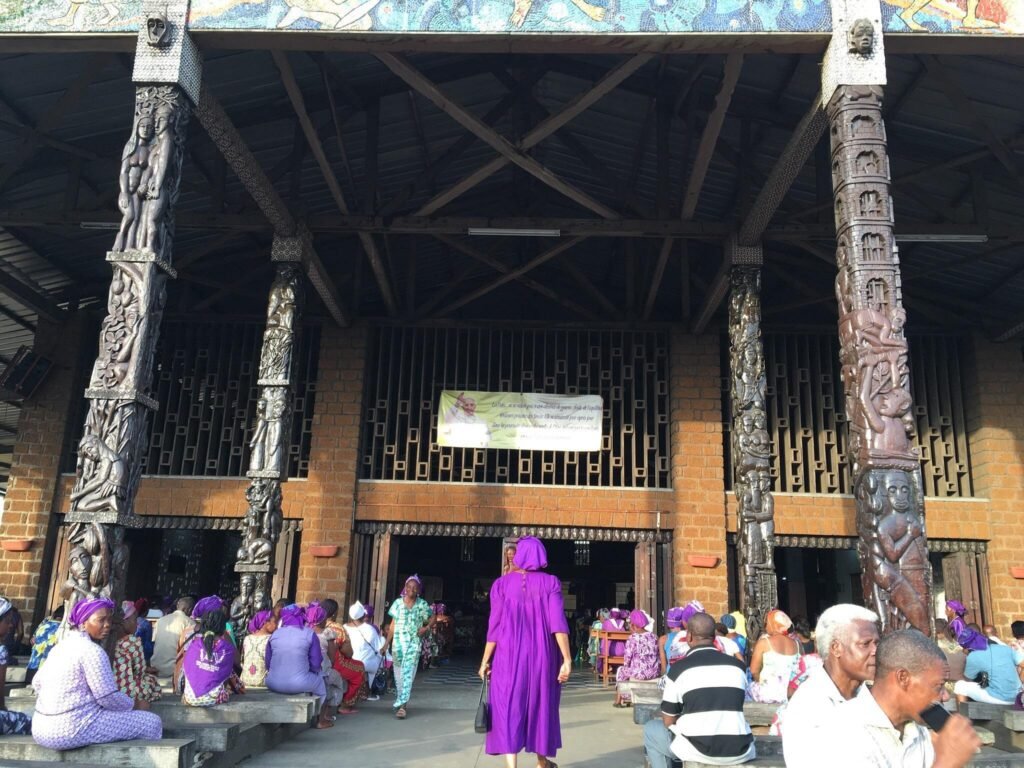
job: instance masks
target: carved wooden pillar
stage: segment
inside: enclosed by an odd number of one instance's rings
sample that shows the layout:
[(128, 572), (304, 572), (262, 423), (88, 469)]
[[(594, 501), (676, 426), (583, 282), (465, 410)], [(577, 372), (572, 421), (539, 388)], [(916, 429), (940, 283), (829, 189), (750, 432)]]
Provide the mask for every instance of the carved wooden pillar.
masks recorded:
[(766, 613), (777, 605), (778, 597), (773, 553), (774, 545), (774, 503), (771, 491), (771, 459), (765, 400), (766, 383), (761, 326), (761, 305), (760, 296), (762, 251), (760, 247), (743, 247), (732, 241), (729, 245), (732, 263), (729, 308), (730, 370), (731, 387), (733, 488), (738, 504), (737, 537), (737, 561), (741, 609), (746, 619), (749, 637), (760, 637)]
[(198, 101), (202, 58), (186, 32), (188, 2), (146, 6), (146, 23), (139, 33), (133, 77), (136, 86), (133, 128), (122, 154), (118, 203), (124, 217), (108, 258), (113, 270), (106, 317), (101, 326), (99, 350), (85, 395), (89, 404), (83, 436), (78, 447), (77, 478), (70, 496), (69, 531), (69, 577), (63, 589), (68, 611), (82, 597), (101, 595), (121, 599), (129, 551), (123, 541), (123, 526), (131, 522), (146, 447), (149, 413), (158, 406), (150, 395), (154, 352), (166, 296), (166, 280), (176, 275), (171, 265), (174, 228), (174, 208), (178, 194), (188, 121), (192, 107)]
[(895, 245), (888, 156), (882, 109), (885, 74), (878, 0), (846, 0), (838, 14), (833, 7), (834, 34), (824, 67), (823, 94), (830, 125), (837, 245), (840, 357), (849, 432), (849, 453), (857, 511), (858, 551), (862, 567), (865, 600), (881, 617), (883, 632), (912, 626), (931, 634), (931, 574), (925, 538), (924, 498), (919, 458), (913, 444), (913, 420), (898, 251)]
[(237, 554), (235, 570), (240, 576), (240, 594), (231, 605), (231, 615), (238, 631), (243, 632), (254, 613), (268, 607), (274, 572), (274, 551), (280, 536), (283, 521), (281, 484), (287, 479), (288, 451), (290, 446), (295, 354), (298, 346), (299, 326), (304, 300), (303, 253), (308, 244), (308, 233), (302, 232), (296, 237), (274, 236), (272, 258), (277, 264), (276, 275), (268, 296), (267, 317), (260, 357), (258, 383), (260, 388), (256, 423), (250, 440), (249, 483), (246, 493), (248, 507), (243, 528), (243, 542)]

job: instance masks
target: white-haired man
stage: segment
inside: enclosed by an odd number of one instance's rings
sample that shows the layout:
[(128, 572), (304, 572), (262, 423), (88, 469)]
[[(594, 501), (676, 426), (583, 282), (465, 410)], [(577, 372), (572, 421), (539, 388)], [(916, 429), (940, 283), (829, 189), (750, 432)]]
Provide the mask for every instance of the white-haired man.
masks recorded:
[(820, 730), (835, 708), (856, 695), (864, 682), (874, 678), (875, 658), (879, 635), (877, 626), (878, 616), (866, 608), (851, 604), (838, 604), (826, 610), (818, 620), (815, 632), (816, 649), (824, 665), (813, 669), (791, 698), (782, 716), (782, 735), (784, 755), (787, 768), (799, 768), (822, 765), (822, 755), (828, 754), (828, 747), (820, 740)]

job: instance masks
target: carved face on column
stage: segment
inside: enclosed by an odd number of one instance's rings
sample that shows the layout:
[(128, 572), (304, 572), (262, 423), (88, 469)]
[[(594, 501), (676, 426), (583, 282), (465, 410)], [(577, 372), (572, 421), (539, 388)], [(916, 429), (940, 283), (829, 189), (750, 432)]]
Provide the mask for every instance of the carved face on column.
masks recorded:
[(855, 54), (866, 57), (872, 54), (874, 47), (874, 27), (871, 21), (865, 18), (855, 20), (848, 35), (849, 43), (849, 52)]
[(146, 21), (147, 41), (150, 46), (161, 48), (168, 46), (170, 43), (170, 27), (165, 13), (161, 11), (157, 11), (149, 16)]
[(87, 582), (89, 578), (92, 566), (92, 558), (88, 551), (82, 546), (76, 546), (71, 551), (69, 555), (69, 572), (71, 577), (76, 581), (83, 582)]
[(888, 505), (891, 510), (898, 513), (904, 513), (910, 510), (911, 494), (911, 488), (909, 479), (906, 472), (902, 470), (887, 470), (881, 478)]

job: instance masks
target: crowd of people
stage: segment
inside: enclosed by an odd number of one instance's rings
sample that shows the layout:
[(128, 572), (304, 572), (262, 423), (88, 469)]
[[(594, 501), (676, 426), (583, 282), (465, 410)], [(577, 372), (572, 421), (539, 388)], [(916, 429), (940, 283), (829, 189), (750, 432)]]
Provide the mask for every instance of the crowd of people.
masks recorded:
[[(980, 744), (969, 720), (940, 708), (950, 698), (1023, 707), (1024, 620), (1012, 623), (1013, 639), (1003, 642), (992, 627), (966, 623), (966, 607), (952, 599), (936, 625), (936, 641), (915, 630), (900, 630), (879, 638), (879, 617), (864, 607), (842, 604), (826, 609), (814, 627), (777, 609), (767, 612), (760, 637), (748, 637), (744, 616), (737, 611), (714, 619), (697, 599), (665, 611), (663, 635), (656, 632), (656, 619), (641, 609), (601, 609), (590, 627), (615, 636), (593, 633), (587, 650), (594, 666), (614, 665), (616, 681), (615, 707), (629, 706), (633, 681), (660, 681), (661, 714), (644, 725), (644, 746), (652, 768), (668, 768), (677, 760), (722, 765), (740, 764), (756, 757), (756, 743), (744, 715), (745, 702), (778, 704), (771, 732), (781, 737), (787, 767), (817, 766), (825, 753), (834, 766), (960, 767), (970, 761)], [(354, 715), (361, 700), (376, 698), (385, 690), (390, 669), (395, 693), (393, 716), (406, 719), (417, 673), (443, 652), (452, 628), (443, 605), (423, 600), (421, 579), (413, 573), (387, 611), (389, 622), (383, 631), (374, 623), (372, 606), (354, 602), (342, 621), (338, 602), (328, 597), (302, 606), (285, 600), (257, 613), (245, 627), (233, 625), (227, 603), (218, 596), (182, 599), (155, 614), (144, 601), (115, 603), (105, 598), (80, 599), (65, 618), (60, 608), (36, 627), (28, 666), (36, 696), (33, 718), (4, 708), (3, 685), (12, 655), (0, 644), (0, 734), (29, 734), (42, 746), (62, 750), (108, 741), (161, 738), (163, 725), (150, 706), (171, 690), (188, 707), (216, 707), (254, 688), (315, 696), (320, 703), (315, 728), (331, 728), (339, 715)], [(536, 753), (539, 768), (557, 768), (553, 758), (560, 747), (559, 695), (573, 668), (560, 579), (548, 572), (544, 544), (528, 536), (519, 541), (503, 576), (492, 584), (487, 639), (479, 674), (491, 684), (487, 754), (503, 756), (511, 768), (522, 750)], [(0, 637), (8, 635), (18, 615), (13, 604), (0, 597)]]

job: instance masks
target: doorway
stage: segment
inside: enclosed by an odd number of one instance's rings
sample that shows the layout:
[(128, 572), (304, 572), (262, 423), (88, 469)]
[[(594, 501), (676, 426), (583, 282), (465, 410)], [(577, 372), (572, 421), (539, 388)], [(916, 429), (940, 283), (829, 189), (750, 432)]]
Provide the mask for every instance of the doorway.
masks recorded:
[(860, 563), (855, 549), (829, 549), (805, 547), (775, 547), (775, 559), (778, 581), (779, 607), (795, 620), (805, 618), (812, 628), (824, 610), (838, 603), (863, 604)]

